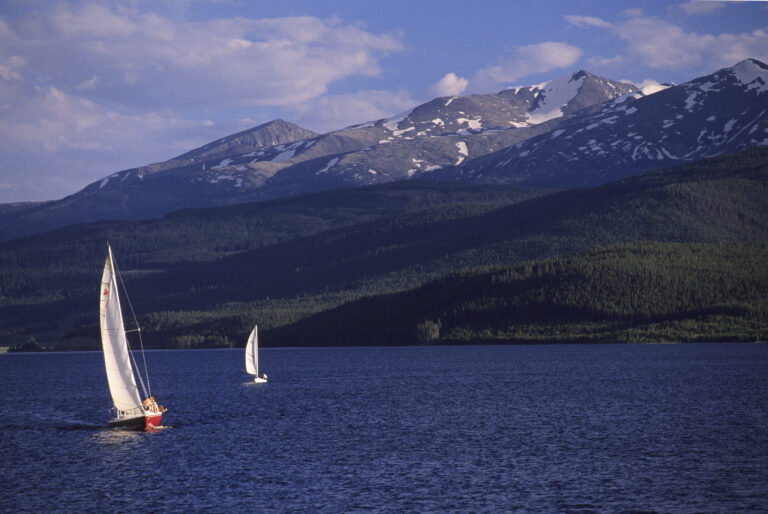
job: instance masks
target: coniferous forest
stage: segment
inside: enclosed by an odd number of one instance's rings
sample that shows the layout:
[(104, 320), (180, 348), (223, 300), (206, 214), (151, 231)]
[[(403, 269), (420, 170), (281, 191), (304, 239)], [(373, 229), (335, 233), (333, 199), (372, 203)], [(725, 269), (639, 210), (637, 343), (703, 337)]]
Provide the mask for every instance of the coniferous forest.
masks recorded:
[(79, 225), (0, 244), (0, 345), (28, 349), (98, 349), (98, 286), (109, 241), (143, 332), (145, 346), (172, 348), (242, 346), (253, 324), (261, 326), (263, 346), (328, 345), (767, 340), (767, 328), (768, 150), (758, 149), (650, 173), (594, 188), (560, 191), (503, 186), (405, 182), (220, 208), (180, 211), (156, 220)]

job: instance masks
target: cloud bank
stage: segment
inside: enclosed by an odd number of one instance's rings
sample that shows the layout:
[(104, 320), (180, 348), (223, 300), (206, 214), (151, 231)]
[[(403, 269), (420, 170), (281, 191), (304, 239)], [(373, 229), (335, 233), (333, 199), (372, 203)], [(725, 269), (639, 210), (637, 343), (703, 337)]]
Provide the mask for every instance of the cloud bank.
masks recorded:
[[(491, 40), (460, 74), (454, 69), (432, 70), (429, 65), (394, 70), (386, 66), (406, 54), (427, 60), (438, 51), (461, 53), (465, 46), (460, 37), (417, 50), (404, 34), (371, 31), (361, 23), (307, 16), (268, 18), (234, 16), (205, 19), (187, 15), (212, 9), (193, 10), (188, 2), (99, 2), (64, 0), (54, 3), (16, 0), (0, 8), (0, 202), (59, 198), (118, 170), (164, 160), (218, 138), (280, 117), (320, 132), (397, 114), (433, 97), (495, 92), (510, 86), (530, 84), (530, 77), (537, 74), (564, 75), (580, 68), (612, 78), (671, 80), (668, 72), (692, 78), (751, 56), (768, 62), (768, 25), (744, 19), (747, 31), (726, 33), (710, 22), (722, 14), (767, 12), (739, 2), (685, 1), (677, 4), (651, 3), (606, 17), (614, 9), (592, 6), (584, 12), (562, 13), (540, 21), (548, 32), (517, 30)], [(404, 87), (403, 72), (423, 82)], [(161, 4), (170, 9), (168, 16), (150, 12)], [(393, 26), (400, 30), (400, 19), (392, 17)], [(226, 11), (242, 9), (228, 4)]]
[[(588, 60), (589, 65), (596, 71), (604, 70), (608, 72), (635, 67), (647, 67), (660, 70), (688, 70), (692, 76), (702, 73), (709, 73), (720, 67), (730, 66), (744, 59), (751, 57), (768, 61), (768, 31), (759, 29), (751, 32), (710, 34), (687, 31), (680, 26), (666, 20), (651, 16), (643, 16), (641, 12), (625, 12), (629, 19), (615, 23), (589, 16), (570, 15), (563, 17), (571, 26), (585, 29), (606, 31), (617, 39), (617, 54), (609, 57), (593, 55)], [(685, 13), (691, 15), (714, 14), (727, 5), (723, 2), (692, 1), (678, 6)]]
[(431, 87), (431, 90), (441, 96), (455, 95), (467, 92), (472, 93), (485, 93), (502, 89), (527, 76), (573, 66), (583, 54), (583, 50), (579, 48), (563, 42), (544, 42), (538, 44), (517, 46), (496, 65), (478, 70), (472, 78), (468, 79), (459, 77), (454, 73), (449, 73)]
[[(210, 130), (216, 123), (198, 118), (201, 108), (211, 113), (248, 108), (257, 113), (277, 106), (308, 114), (307, 103), (326, 94), (332, 83), (356, 76), (376, 77), (381, 71), (381, 59), (404, 48), (397, 36), (374, 34), (357, 25), (309, 17), (265, 19), (233, 18), (197, 22), (179, 21), (131, 8), (110, 8), (96, 3), (76, 7), (63, 3), (53, 8), (31, 12), (11, 25), (0, 17), (0, 156), (5, 155), (0, 203), (6, 194), (41, 200), (45, 186), (28, 173), (29, 163), (20, 153), (65, 153), (75, 160), (77, 151), (91, 159), (90, 165), (54, 179), (75, 189), (112, 171), (168, 158), (193, 147), (226, 134)], [(380, 95), (365, 106), (360, 94), (342, 108), (344, 97), (327, 100), (341, 111), (354, 105), (359, 114), (382, 111)], [(199, 133), (192, 144), (189, 136), (193, 130)]]

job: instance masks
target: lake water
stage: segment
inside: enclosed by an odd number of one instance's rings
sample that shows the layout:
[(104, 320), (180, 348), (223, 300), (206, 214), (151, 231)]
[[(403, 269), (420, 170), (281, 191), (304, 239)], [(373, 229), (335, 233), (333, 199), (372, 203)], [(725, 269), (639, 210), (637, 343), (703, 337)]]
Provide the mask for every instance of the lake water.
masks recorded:
[(262, 349), (261, 368), (269, 374), (269, 384), (253, 384), (244, 371), (242, 350), (147, 352), (153, 394), (168, 409), (162, 430), (147, 434), (106, 429), (110, 405), (101, 353), (17, 354), (0, 356), (0, 510), (5, 512), (82, 511), (303, 511), (308, 512), (400, 511), (719, 511), (768, 510), (768, 344), (699, 344), (691, 345), (613, 345), (301, 349)]

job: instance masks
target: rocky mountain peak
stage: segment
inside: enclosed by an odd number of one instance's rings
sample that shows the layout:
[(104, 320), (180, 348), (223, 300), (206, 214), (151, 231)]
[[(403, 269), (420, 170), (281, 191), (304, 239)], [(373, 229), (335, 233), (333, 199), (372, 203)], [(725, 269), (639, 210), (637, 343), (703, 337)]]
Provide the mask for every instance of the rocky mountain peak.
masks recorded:
[(768, 65), (756, 59), (751, 58), (742, 61), (730, 68), (727, 68), (740, 85), (746, 86), (748, 90), (755, 90), (759, 93), (768, 91)]
[(191, 161), (200, 161), (214, 159), (227, 155), (250, 152), (265, 148), (292, 143), (297, 141), (314, 137), (319, 134), (280, 119), (276, 119), (258, 126), (222, 138), (190, 151), (177, 157), (172, 160)]

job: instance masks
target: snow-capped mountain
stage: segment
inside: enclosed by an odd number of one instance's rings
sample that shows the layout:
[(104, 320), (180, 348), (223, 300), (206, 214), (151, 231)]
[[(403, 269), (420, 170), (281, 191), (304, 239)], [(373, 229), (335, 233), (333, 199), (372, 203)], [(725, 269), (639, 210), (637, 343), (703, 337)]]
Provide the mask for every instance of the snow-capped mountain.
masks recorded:
[(655, 91), (640, 90), (629, 84), (600, 78), (583, 71), (539, 85), (507, 89), (495, 94), (437, 98), (392, 118), (382, 119), (319, 135), (279, 120), (213, 142), (165, 162), (114, 173), (61, 200), (22, 208), (0, 210), (0, 239), (8, 239), (70, 224), (108, 219), (140, 219), (156, 217), (181, 208), (224, 205), (412, 178), (573, 187), (603, 183), (648, 170), (756, 146), (768, 145), (768, 66), (752, 59), (687, 83)]
[[(551, 125), (569, 117), (582, 110), (626, 94), (642, 94), (634, 85), (597, 77), (582, 70), (566, 77), (535, 86), (508, 89), (495, 94), (437, 98), (399, 115), (354, 126), (319, 137), (311, 153), (299, 147), (286, 166), (266, 181), (260, 193), (265, 198), (334, 188), (373, 184), (417, 177), (445, 167), (459, 164), (470, 158), (484, 155), (549, 130)], [(327, 141), (342, 138), (347, 142), (353, 139), (360, 143), (356, 149), (349, 146), (342, 152), (327, 151)], [(273, 159), (273, 155), (264, 155), (268, 159)]]
[(70, 224), (107, 219), (140, 219), (154, 217), (182, 208), (231, 204), (330, 189), (386, 182), (417, 176), (507, 147), (524, 139), (549, 130), (548, 126), (573, 115), (580, 110), (637, 90), (633, 85), (601, 78), (582, 71), (569, 76), (534, 86), (509, 89), (493, 94), (438, 98), (395, 117), (378, 120), (319, 135), (280, 119), (221, 139), (164, 162), (114, 173), (61, 200), (0, 215), (0, 240)]
[[(116, 188), (119, 189), (128, 184), (137, 182), (141, 184), (150, 182), (153, 175), (171, 170), (183, 169), (187, 171), (191, 179), (194, 174), (191, 170), (197, 167), (205, 168), (206, 163), (224, 161), (232, 155), (251, 156), (265, 148), (282, 148), (295, 142), (318, 136), (318, 134), (283, 120), (277, 119), (250, 129), (219, 139), (164, 162), (156, 163), (115, 173), (87, 186), (82, 192)], [(216, 169), (225, 167), (220, 165)]]
[(434, 174), (434, 179), (511, 183), (543, 186), (574, 187), (594, 185), (615, 180), (647, 170), (656, 169), (758, 146), (768, 145), (768, 65), (753, 59), (747, 59), (734, 66), (651, 95), (638, 98), (632, 95), (617, 98), (603, 105), (600, 110), (569, 119), (550, 132), (529, 138), (506, 149), (473, 161)]
[(573, 75), (535, 86), (510, 89), (494, 94), (438, 98), (399, 115), (349, 127), (323, 135), (238, 155), (230, 155), (223, 159), (199, 163), (200, 169), (191, 180), (226, 183), (242, 192), (256, 187), (253, 198), (270, 198), (311, 191), (354, 185), (363, 185), (402, 179), (462, 162), (470, 156), (480, 156), (508, 146), (547, 129), (539, 128), (543, 122), (568, 117), (582, 109), (626, 94), (638, 92), (634, 86), (597, 77), (581, 70)]

